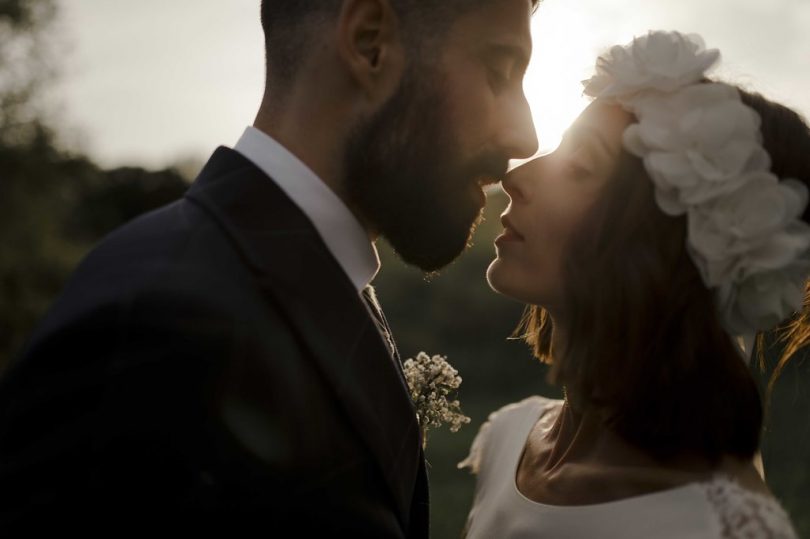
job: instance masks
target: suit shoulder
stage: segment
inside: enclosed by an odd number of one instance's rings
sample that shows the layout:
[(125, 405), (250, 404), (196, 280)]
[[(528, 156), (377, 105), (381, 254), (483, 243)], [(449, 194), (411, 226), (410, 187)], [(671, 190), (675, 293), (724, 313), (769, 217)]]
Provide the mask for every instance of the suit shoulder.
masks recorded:
[(249, 271), (241, 262), (239, 253), (205, 212), (189, 201), (183, 199), (143, 215), (113, 231), (85, 256), (71, 276), (55, 304), (57, 309), (66, 304), (77, 305), (95, 305), (126, 302), (145, 296), (192, 299), (199, 295), (198, 301), (215, 300), (220, 292), (235, 295), (238, 288), (251, 281)]

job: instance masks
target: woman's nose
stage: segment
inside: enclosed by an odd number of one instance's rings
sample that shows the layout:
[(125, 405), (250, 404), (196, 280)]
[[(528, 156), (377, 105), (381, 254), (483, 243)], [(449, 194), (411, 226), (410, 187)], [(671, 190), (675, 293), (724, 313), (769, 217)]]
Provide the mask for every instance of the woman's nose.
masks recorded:
[(507, 174), (502, 181), (503, 188), (513, 201), (520, 201), (525, 202), (531, 197), (532, 189), (531, 181), (537, 160), (535, 159), (520, 166), (514, 169)]

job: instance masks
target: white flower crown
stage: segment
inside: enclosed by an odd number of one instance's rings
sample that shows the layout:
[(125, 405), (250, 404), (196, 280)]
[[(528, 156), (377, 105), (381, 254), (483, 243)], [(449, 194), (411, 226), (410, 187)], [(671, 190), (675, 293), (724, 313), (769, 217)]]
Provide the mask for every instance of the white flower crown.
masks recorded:
[(688, 250), (707, 287), (713, 289), (721, 319), (731, 336), (751, 335), (772, 328), (802, 307), (805, 281), (810, 272), (810, 226), (800, 219), (808, 202), (808, 189), (797, 180), (777, 178), (770, 170), (771, 160), (762, 145), (759, 114), (743, 103), (737, 89), (724, 83), (704, 82), (705, 74), (720, 58), (719, 50), (707, 50), (700, 35), (656, 31), (635, 39), (627, 46), (616, 46), (597, 59), (595, 76), (584, 82), (586, 96), (614, 101), (638, 119), (624, 131), (623, 144), (627, 151), (642, 159), (647, 172), (654, 183), (657, 204), (666, 215), (688, 215)]

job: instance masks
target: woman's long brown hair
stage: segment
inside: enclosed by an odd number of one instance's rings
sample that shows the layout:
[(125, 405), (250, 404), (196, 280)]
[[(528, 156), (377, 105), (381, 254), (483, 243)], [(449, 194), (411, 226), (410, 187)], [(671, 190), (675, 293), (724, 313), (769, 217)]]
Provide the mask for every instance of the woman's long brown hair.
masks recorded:
[[(623, 152), (616, 173), (571, 242), (564, 265), (566, 308), (562, 321), (567, 332), (564, 350), (551, 350), (553, 322), (544, 309), (530, 306), (521, 324), (522, 335), (540, 359), (553, 364), (549, 378), (568, 387), (568, 393), (582, 405), (598, 407), (607, 423), (626, 439), (661, 459), (692, 454), (715, 460), (727, 454), (750, 458), (757, 450), (762, 422), (762, 405), (756, 385), (736, 346), (719, 321), (712, 292), (705, 287), (686, 249), (686, 217), (671, 217), (662, 213), (655, 203), (652, 183), (639, 159)], [(744, 101), (761, 115), (763, 143), (773, 160), (772, 170), (781, 178), (791, 177), (810, 184), (810, 135), (806, 124), (793, 112), (756, 94), (740, 91)], [(810, 293), (804, 309), (783, 329), (783, 351), (770, 386), (798, 350), (810, 343)]]
[[(757, 449), (762, 421), (762, 406), (756, 386), (732, 339), (726, 334), (717, 315), (711, 291), (705, 287), (686, 250), (686, 218), (665, 216), (655, 204), (652, 184), (640, 160), (624, 152), (614, 177), (572, 241), (565, 262), (566, 311), (562, 316), (567, 332), (564, 350), (551, 350), (553, 322), (544, 309), (530, 306), (519, 330), (538, 358), (553, 364), (549, 378), (568, 387), (568, 393), (585, 406), (595, 406), (604, 413), (605, 421), (628, 440), (661, 458), (690, 454), (716, 459), (727, 453), (749, 458)], [(800, 115), (757, 94), (740, 90), (742, 100), (760, 114), (763, 145), (773, 160), (771, 169), (780, 179), (794, 178), (810, 186), (810, 130)], [(804, 308), (775, 332), (782, 350), (767, 388), (770, 394), (783, 369), (810, 340), (810, 286), (806, 288)], [(764, 340), (762, 333), (757, 338), (761, 368), (765, 369), (762, 347)], [(802, 218), (810, 223), (810, 208)]]
[[(660, 459), (690, 455), (716, 460), (725, 454), (752, 457), (758, 445), (762, 411), (757, 389), (734, 342), (723, 330), (714, 307), (712, 294), (705, 286), (686, 249), (686, 226), (684, 217), (673, 218), (662, 213), (654, 201), (653, 188), (640, 160), (624, 152), (614, 177), (572, 239), (564, 264), (566, 308), (561, 321), (567, 330), (564, 350), (554, 350), (550, 379), (567, 387), (569, 395), (581, 405), (599, 408), (607, 424), (626, 439)], [(538, 357), (550, 362), (553, 324), (547, 312), (535, 306), (529, 312), (525, 327), (526, 339)]]

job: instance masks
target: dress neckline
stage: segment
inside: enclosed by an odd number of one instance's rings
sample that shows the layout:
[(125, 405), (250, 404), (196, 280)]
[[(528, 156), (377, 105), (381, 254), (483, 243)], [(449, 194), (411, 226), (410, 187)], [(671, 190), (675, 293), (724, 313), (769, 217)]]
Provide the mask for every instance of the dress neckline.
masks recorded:
[[(517, 449), (517, 455), (513, 463), (510, 476), (510, 485), (513, 495), (523, 503), (535, 508), (556, 511), (581, 511), (585, 510), (600, 511), (613, 511), (619, 505), (645, 502), (695, 490), (699, 490), (699, 483), (691, 482), (680, 486), (640, 495), (594, 504), (560, 505), (548, 504), (530, 499), (520, 491), (517, 482), (517, 473), (523, 458), (528, 441), (528, 438), (537, 422), (543, 419), (543, 416), (555, 408), (560, 409), (564, 401), (555, 400), (548, 403), (543, 403), (539, 408), (539, 413), (532, 412), (529, 416), (528, 427), (524, 431), (524, 436), (520, 437), (522, 442)], [(552, 425), (556, 416), (549, 418)]]

